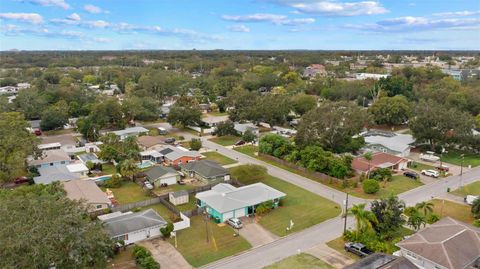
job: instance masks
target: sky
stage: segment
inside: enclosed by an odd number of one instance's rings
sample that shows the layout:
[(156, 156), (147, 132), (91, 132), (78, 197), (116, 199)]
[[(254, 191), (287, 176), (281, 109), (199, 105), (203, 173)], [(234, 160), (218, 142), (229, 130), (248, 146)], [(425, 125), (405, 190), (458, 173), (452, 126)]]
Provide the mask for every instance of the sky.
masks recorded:
[(480, 50), (480, 0), (274, 0), (0, 0), (0, 50), (131, 50), (156, 49), (179, 50), (202, 49), (206, 50), (217, 49), (278, 50), (287, 49), (336, 50)]

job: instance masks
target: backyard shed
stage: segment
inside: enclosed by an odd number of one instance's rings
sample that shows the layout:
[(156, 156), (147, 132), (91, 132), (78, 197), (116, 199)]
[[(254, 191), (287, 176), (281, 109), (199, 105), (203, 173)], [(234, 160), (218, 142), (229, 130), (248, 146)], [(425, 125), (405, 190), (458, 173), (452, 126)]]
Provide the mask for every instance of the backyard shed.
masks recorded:
[(170, 192), (169, 195), (169, 200), (172, 204), (177, 205), (185, 204), (189, 202), (189, 195), (187, 191), (186, 190), (183, 190), (175, 192)]

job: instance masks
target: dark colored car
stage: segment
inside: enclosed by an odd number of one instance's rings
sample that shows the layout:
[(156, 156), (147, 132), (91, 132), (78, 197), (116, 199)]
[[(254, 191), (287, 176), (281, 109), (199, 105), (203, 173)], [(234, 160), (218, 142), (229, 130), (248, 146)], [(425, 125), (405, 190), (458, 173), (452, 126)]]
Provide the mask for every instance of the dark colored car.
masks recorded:
[(419, 175), (416, 173), (411, 171), (407, 171), (403, 173), (403, 175), (410, 178), (415, 179), (415, 180), (419, 178)]
[(349, 252), (353, 253), (360, 257), (365, 257), (373, 253), (373, 252), (360, 243), (350, 242), (346, 242), (344, 248), (347, 252)]
[(29, 179), (28, 178), (23, 176), (23, 177), (16, 178), (14, 181), (15, 184), (20, 185), (18, 184), (28, 183), (29, 181)]
[(42, 134), (41, 130), (37, 128), (37, 129), (34, 130), (34, 134), (37, 136), (41, 136)]
[(242, 140), (240, 140), (236, 142), (235, 145), (236, 146), (244, 145), (246, 142)]
[(168, 138), (166, 138), (165, 141), (165, 143), (170, 144), (171, 144), (175, 143), (176, 139), (172, 137)]

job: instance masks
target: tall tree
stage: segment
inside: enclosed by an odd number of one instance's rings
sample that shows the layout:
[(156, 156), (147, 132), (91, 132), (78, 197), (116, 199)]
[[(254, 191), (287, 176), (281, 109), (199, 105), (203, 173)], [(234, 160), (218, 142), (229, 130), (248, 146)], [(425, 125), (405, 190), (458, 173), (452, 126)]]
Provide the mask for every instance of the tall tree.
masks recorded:
[(64, 125), (68, 123), (68, 105), (63, 99), (55, 104), (50, 106), (42, 113), (40, 126), (42, 130), (48, 130), (61, 129)]
[(331, 102), (327, 101), (322, 103), (319, 107), (308, 112), (302, 117), (298, 127), (298, 131), (294, 142), (303, 147), (308, 145), (319, 144), (324, 148), (336, 152), (343, 152), (352, 150), (353, 136), (359, 133), (361, 130), (370, 120), (368, 113), (363, 109), (356, 105), (348, 102)]
[(37, 149), (38, 139), (26, 129), (30, 126), (29, 125), (22, 114), (17, 112), (8, 112), (6, 113), (0, 113), (0, 182), (8, 182), (19, 176), (24, 175), (26, 166), (25, 159), (30, 155), (38, 153), (38, 147)]
[(392, 195), (387, 198), (381, 198), (383, 199), (373, 201), (371, 205), (371, 210), (375, 216), (378, 222), (373, 225), (376, 231), (382, 234), (386, 234), (390, 232), (394, 232), (403, 225), (404, 221), (401, 216), (405, 207), (405, 203), (399, 200), (397, 196)]
[(300, 115), (304, 115), (307, 112), (313, 109), (317, 106), (317, 98), (314, 96), (301, 93), (291, 97), (293, 109), (296, 113)]
[(365, 209), (366, 204), (358, 204), (354, 206), (350, 209), (350, 213), (355, 216), (356, 224), (356, 233), (360, 233), (368, 231), (372, 229), (374, 224), (378, 222), (375, 215), (372, 212)]
[(133, 182), (134, 176), (139, 170), (138, 166), (136, 161), (132, 159), (125, 159), (127, 160), (123, 160), (119, 165), (119, 171), (122, 176), (131, 179)]
[(195, 126), (199, 125), (201, 121), (201, 112), (198, 104), (195, 99), (185, 96), (181, 96), (177, 101), (172, 107), (168, 115), (167, 119), (170, 124), (174, 125), (178, 124), (184, 127), (192, 125)]
[(433, 212), (434, 204), (430, 202), (426, 201), (422, 201), (424, 202), (417, 203), (415, 206), (418, 210), (422, 210), (423, 211), (423, 215), (426, 216), (431, 213)]
[(380, 124), (384, 124), (399, 125), (405, 123), (409, 119), (411, 112), (411, 108), (409, 102), (404, 96), (398, 95), (393, 97), (383, 97), (379, 99), (370, 107), (369, 111), (373, 116), (376, 123)]
[(443, 144), (449, 142), (461, 142), (472, 136), (472, 129), (474, 126), (474, 121), (472, 116), (455, 108), (447, 109), (442, 105), (432, 101), (422, 101), (417, 105), (414, 116), (410, 121), (409, 126), (413, 135), (417, 140), (417, 142), (428, 142), (430, 145), (433, 151), (438, 143)]
[(61, 187), (32, 185), (33, 186), (23, 186), (13, 191), (9, 190), (0, 191), (0, 237), (4, 243), (0, 244), (0, 251), (1, 255), (0, 268), (79, 268), (105, 268), (107, 264), (107, 258), (112, 255), (113, 243), (101, 225), (98, 221), (92, 221), (86, 211), (79, 202), (72, 201), (65, 197)]

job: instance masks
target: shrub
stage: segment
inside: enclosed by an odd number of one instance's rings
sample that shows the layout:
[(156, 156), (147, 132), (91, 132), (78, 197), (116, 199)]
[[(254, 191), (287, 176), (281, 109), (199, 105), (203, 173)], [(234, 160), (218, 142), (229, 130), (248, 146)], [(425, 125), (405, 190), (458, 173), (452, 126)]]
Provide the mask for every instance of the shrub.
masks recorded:
[(196, 151), (200, 150), (201, 146), (202, 148), (202, 143), (200, 139), (198, 139), (192, 138), (189, 144), (191, 150), (195, 150)]
[(168, 222), (166, 226), (161, 228), (160, 227), (160, 232), (161, 232), (163, 237), (168, 238), (170, 237), (171, 233), (174, 229), (174, 225), (170, 222)]
[(431, 214), (427, 216), (426, 221), (429, 225), (430, 224), (434, 223), (440, 220), (440, 217), (438, 215), (434, 214)]
[(122, 183), (122, 179), (117, 175), (113, 175), (111, 179), (104, 181), (103, 187), (104, 186), (106, 188), (117, 188), (121, 187)]
[(151, 252), (146, 249), (145, 247), (139, 246), (138, 245), (133, 248), (133, 256), (135, 259), (137, 266), (142, 269), (160, 269), (160, 265), (155, 261), (151, 255)]
[(376, 180), (372, 179), (368, 179), (363, 182), (363, 189), (365, 193), (370, 194), (374, 194), (378, 192), (380, 187), (378, 182)]
[(392, 173), (391, 169), (387, 168), (380, 168), (375, 170), (370, 174), (370, 178), (377, 179), (375, 180), (381, 181), (385, 180), (390, 181), (392, 180)]
[(480, 228), (480, 219), (478, 219), (473, 222), (473, 226), (478, 227)]
[(259, 215), (265, 214), (272, 210), (273, 209), (273, 205), (272, 201), (267, 201), (262, 203), (256, 208), (255, 212)]
[(237, 131), (234, 128), (234, 124), (232, 121), (228, 120), (224, 122), (222, 122), (217, 124), (214, 134), (218, 136), (237, 135)]

